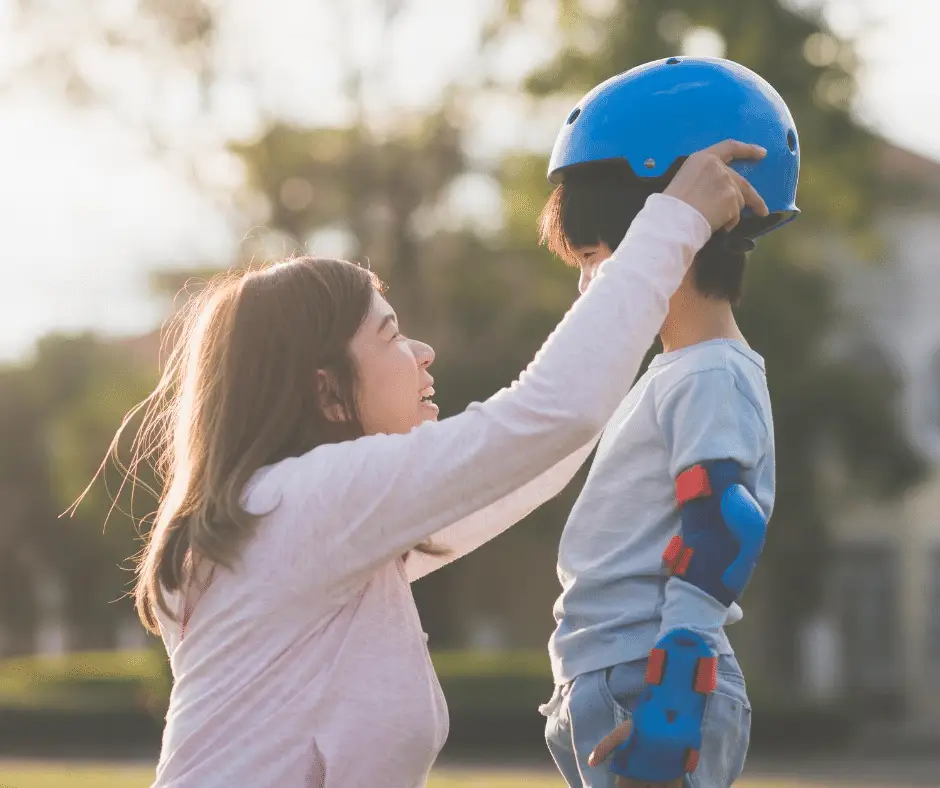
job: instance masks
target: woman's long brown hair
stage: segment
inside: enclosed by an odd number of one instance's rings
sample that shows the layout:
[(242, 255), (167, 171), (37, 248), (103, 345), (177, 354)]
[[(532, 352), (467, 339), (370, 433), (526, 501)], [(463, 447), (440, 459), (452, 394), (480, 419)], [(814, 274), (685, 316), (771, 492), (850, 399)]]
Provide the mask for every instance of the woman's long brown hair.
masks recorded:
[[(313, 450), (316, 446), (363, 436), (356, 398), (357, 370), (347, 348), (370, 311), (374, 292), (384, 287), (375, 274), (349, 261), (298, 257), (258, 269), (233, 271), (217, 276), (168, 322), (164, 341), (171, 349), (156, 389), (123, 420), (108, 453), (116, 456), (118, 441), (130, 421), (141, 411), (144, 419), (133, 445), (133, 459), (128, 474), (133, 484), (140, 462), (151, 462), (163, 486), (154, 524), (136, 561), (135, 606), (145, 628), (158, 634), (157, 608), (175, 620), (163, 592), (181, 589), (194, 558), (233, 569), (244, 543), (253, 535), (258, 517), (247, 513), (240, 502), (247, 484), (258, 469)], [(340, 423), (326, 417), (317, 388), (317, 370), (325, 370), (347, 418)], [(414, 549), (433, 554), (445, 552), (427, 542)]]

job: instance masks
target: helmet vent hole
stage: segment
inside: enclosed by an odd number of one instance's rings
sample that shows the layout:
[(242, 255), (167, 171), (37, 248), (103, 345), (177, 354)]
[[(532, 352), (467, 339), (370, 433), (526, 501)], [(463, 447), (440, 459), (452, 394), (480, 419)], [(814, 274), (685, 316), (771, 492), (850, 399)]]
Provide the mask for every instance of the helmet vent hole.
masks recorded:
[(666, 62), (667, 64), (672, 65), (680, 63), (680, 62), (679, 58), (675, 57), (670, 57)]
[(796, 149), (796, 137), (794, 132), (792, 129), (787, 132), (787, 143), (790, 151), (795, 153)]
[(572, 111), (567, 120), (566, 123), (570, 125), (572, 123), (577, 119), (581, 112), (581, 108), (577, 108)]

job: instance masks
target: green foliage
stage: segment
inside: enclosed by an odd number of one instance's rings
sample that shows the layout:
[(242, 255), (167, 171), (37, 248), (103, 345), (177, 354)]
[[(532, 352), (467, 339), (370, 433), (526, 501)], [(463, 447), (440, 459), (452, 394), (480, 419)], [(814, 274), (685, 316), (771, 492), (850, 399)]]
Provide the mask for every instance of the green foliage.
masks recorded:
[(481, 651), (469, 650), (445, 650), (434, 652), (433, 662), (439, 678), (443, 681), (494, 676), (499, 676), (518, 679), (532, 679), (551, 682), (551, 670), (547, 653), (542, 650)]
[[(8, 439), (0, 451), (0, 486), (10, 488), (11, 500), (0, 528), (0, 542), (7, 541), (13, 546), (1, 554), (13, 564), (0, 574), (0, 583), (11, 584), (0, 596), (11, 601), (10, 609), (2, 609), (3, 623), (21, 627), (25, 638), (21, 648), (28, 648), (38, 610), (30, 589), (39, 577), (53, 575), (62, 589), (65, 620), (71, 625), (73, 644), (113, 645), (115, 623), (132, 615), (127, 600), (117, 604), (130, 579), (125, 562), (138, 548), (135, 524), (155, 508), (155, 498), (139, 487), (133, 497), (120, 470), (109, 463), (72, 518), (59, 519), (94, 478), (123, 415), (146, 395), (153, 382), (153, 370), (121, 348), (88, 336), (71, 337), (51, 336), (40, 342), (32, 365), (4, 373), (9, 385), (0, 386), (0, 397), (7, 398), (7, 407), (0, 409), (0, 419), (9, 421)], [(122, 443), (124, 462), (128, 461), (128, 440)]]
[(553, 684), (546, 652), (504, 652), (446, 651), (433, 654), (433, 661), (452, 715), (485, 713), (494, 717), (535, 710), (551, 693)]
[(430, 295), (424, 275), (430, 263), (425, 258), (426, 246), (419, 230), (422, 211), (430, 212), (442, 197), (445, 187), (465, 169), (460, 134), (446, 107), (427, 117), (405, 123), (379, 138), (361, 128), (341, 129), (299, 129), (274, 124), (257, 143), (232, 148), (245, 161), (252, 186), (265, 197), (270, 210), (269, 225), (294, 239), (299, 250), (315, 230), (337, 227), (350, 233), (355, 242), (349, 257), (368, 263), (395, 290), (402, 308), (418, 323), (427, 315)]
[(0, 660), (0, 708), (16, 708), (53, 711), (144, 711), (160, 719), (165, 714), (171, 685), (165, 667), (166, 657), (155, 650), (79, 652), (60, 656), (34, 656)]

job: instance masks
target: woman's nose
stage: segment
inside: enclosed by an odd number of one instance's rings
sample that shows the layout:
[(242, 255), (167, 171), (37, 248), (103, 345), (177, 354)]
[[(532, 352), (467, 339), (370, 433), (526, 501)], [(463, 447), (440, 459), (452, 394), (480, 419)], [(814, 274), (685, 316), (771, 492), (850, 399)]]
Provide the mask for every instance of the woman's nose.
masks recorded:
[(429, 366), (435, 360), (435, 352), (431, 346), (416, 340), (411, 340), (413, 352), (420, 366), (425, 367)]

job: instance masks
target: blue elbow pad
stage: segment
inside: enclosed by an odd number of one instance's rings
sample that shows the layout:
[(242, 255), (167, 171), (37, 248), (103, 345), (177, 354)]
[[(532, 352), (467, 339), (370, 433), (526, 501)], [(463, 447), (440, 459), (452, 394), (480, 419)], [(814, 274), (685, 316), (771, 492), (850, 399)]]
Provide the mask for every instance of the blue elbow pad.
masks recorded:
[(676, 492), (681, 521), (681, 533), (673, 538), (663, 555), (671, 575), (679, 577), (704, 591), (727, 607), (738, 600), (749, 582), (764, 546), (767, 529), (767, 519), (758, 503), (742, 482), (741, 466), (735, 461), (722, 460), (695, 465), (679, 475), (676, 482)]

